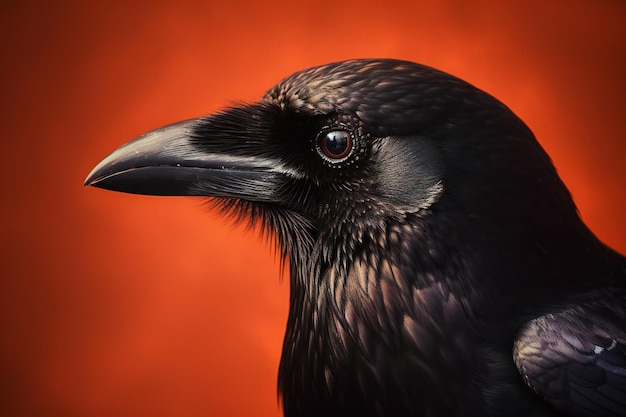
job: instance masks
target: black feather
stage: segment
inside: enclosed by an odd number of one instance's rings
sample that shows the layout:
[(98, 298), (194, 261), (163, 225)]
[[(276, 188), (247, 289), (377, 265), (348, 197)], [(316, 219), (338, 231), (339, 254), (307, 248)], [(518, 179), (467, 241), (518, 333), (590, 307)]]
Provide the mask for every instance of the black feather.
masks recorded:
[(581, 221), (571, 197), (548, 157), (526, 125), (499, 101), (458, 78), (418, 64), (392, 60), (355, 60), (335, 63), (298, 72), (278, 83), (257, 103), (236, 105), (219, 113), (152, 132), (123, 147), (99, 163), (85, 183), (126, 192), (209, 196), (223, 213), (261, 228), (263, 234), (276, 236), (281, 258), (290, 262), (290, 309), (278, 381), (286, 416), (556, 416), (626, 416), (626, 260), (597, 240)]

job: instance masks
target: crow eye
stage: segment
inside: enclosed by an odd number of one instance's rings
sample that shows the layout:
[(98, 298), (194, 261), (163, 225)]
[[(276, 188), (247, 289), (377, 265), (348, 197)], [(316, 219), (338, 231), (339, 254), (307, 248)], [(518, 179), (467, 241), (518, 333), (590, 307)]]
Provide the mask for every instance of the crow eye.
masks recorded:
[(344, 160), (351, 152), (353, 145), (351, 134), (344, 130), (334, 130), (323, 133), (320, 135), (319, 144), (319, 148), (324, 155), (332, 161)]

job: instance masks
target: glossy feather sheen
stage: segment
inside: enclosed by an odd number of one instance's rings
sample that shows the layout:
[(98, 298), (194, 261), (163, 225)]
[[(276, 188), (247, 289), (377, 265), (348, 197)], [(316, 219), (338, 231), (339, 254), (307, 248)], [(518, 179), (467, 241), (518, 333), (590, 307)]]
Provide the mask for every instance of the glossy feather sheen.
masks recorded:
[[(264, 232), (276, 237), (283, 259), (288, 260), (291, 289), (290, 308), (279, 374), (279, 387), (286, 416), (509, 416), (625, 416), (626, 362), (624, 331), (626, 324), (626, 261), (597, 240), (581, 221), (567, 189), (530, 130), (504, 104), (460, 79), (419, 64), (392, 60), (353, 60), (303, 70), (279, 82), (257, 103), (239, 105), (194, 122), (177, 151), (164, 157), (151, 141), (139, 157), (121, 147), (95, 169), (87, 183), (122, 191), (159, 193), (158, 185), (139, 182), (128, 172), (152, 157), (159, 165), (142, 172), (161, 174), (163, 165), (172, 166), (192, 155), (192, 163), (179, 174), (191, 183), (169, 191), (220, 198), (214, 204), (237, 219), (261, 224)], [(337, 129), (350, 135), (351, 150), (336, 160), (320, 153), (319, 134)], [(115, 175), (115, 184), (98, 181)]]

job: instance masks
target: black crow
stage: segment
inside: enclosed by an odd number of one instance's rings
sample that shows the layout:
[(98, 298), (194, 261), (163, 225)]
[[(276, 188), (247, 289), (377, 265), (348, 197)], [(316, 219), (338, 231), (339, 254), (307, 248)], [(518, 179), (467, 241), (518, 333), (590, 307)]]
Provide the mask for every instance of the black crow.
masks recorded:
[(173, 124), (146, 134), (114, 151), (94, 168), (84, 184), (138, 194), (211, 196), (226, 213), (257, 223), (275, 236), (290, 272), (290, 308), (279, 373), (279, 385), (285, 416), (626, 416), (626, 260), (600, 242), (581, 221), (571, 197), (547, 155), (524, 123), (499, 101), (458, 78), (415, 63), (384, 59), (345, 61), (303, 70), (276, 84), (256, 103), (238, 105), (213, 115)]

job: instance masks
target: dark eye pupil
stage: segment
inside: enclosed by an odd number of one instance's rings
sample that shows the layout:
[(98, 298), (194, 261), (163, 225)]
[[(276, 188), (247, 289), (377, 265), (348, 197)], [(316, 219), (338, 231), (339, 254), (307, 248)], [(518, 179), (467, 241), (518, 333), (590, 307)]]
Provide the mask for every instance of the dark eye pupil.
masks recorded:
[(343, 158), (348, 155), (352, 147), (352, 140), (350, 134), (345, 131), (338, 130), (329, 132), (324, 135), (320, 144), (322, 150), (327, 157), (334, 159), (338, 159)]

